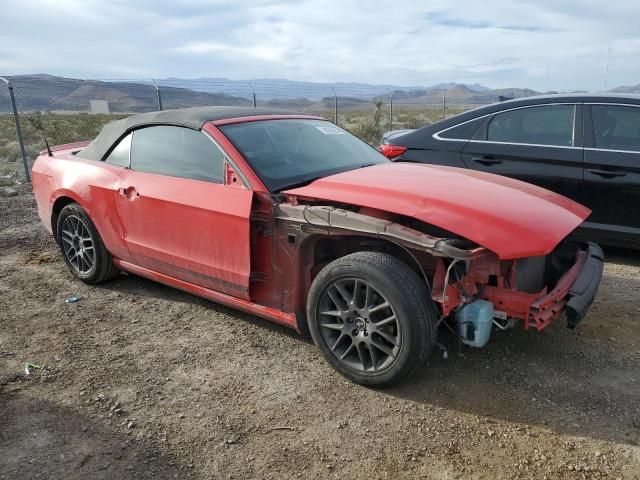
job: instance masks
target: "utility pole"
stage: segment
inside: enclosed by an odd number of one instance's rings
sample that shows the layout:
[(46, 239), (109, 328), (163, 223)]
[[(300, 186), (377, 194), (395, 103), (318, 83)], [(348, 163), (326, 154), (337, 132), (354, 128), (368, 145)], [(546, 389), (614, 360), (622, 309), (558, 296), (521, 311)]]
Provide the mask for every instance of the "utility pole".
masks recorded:
[(610, 42), (608, 49), (608, 55), (605, 73), (605, 78), (604, 87), (605, 91), (607, 90), (608, 86), (608, 80), (609, 70), (611, 62), (612, 52), (612, 46)]
[(18, 111), (17, 109), (13, 87), (13, 86), (9, 80), (3, 77), (0, 77), (0, 81), (1, 80), (6, 83), (9, 90), (10, 98), (12, 106), (13, 114), (16, 127), (16, 131), (23, 161), (23, 165), (26, 179), (27, 182), (31, 182), (28, 162), (23, 140), (20, 124)]

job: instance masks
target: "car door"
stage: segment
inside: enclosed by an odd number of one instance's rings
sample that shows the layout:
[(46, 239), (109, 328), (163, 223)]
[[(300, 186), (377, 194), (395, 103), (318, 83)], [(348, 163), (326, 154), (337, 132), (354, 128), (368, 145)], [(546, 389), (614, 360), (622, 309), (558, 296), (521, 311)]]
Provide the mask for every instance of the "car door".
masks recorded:
[(585, 131), (584, 202), (593, 212), (585, 226), (592, 230), (595, 235), (599, 233), (611, 238), (630, 239), (640, 240), (640, 106), (634, 105), (606, 104), (591, 104), (586, 106)]
[(573, 104), (550, 104), (515, 108), (494, 114), (465, 146), (462, 154), (465, 165), (469, 168), (511, 177), (554, 191), (577, 201), (581, 200), (581, 186), (583, 174), (583, 160), (581, 118), (581, 105)]
[(131, 163), (118, 179), (116, 186), (117, 207), (123, 226), (125, 241), (135, 261), (139, 266), (192, 283), (243, 298), (248, 298), (250, 258), (249, 218), (253, 192), (240, 183), (225, 185), (225, 155), (209, 136), (200, 131), (176, 126), (151, 126), (133, 131), (130, 151)]

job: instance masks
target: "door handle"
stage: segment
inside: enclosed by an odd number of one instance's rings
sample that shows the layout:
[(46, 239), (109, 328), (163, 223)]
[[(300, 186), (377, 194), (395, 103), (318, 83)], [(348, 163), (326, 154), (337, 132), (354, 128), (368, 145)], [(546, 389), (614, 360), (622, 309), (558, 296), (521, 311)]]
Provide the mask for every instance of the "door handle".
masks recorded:
[(626, 176), (627, 172), (617, 171), (613, 171), (597, 169), (588, 169), (589, 172), (593, 174), (601, 176), (601, 177), (611, 179), (617, 177), (621, 177)]
[(133, 200), (140, 196), (139, 192), (136, 191), (135, 187), (131, 186), (130, 187), (124, 188), (118, 188), (117, 192), (121, 196), (125, 197), (130, 200)]
[(485, 166), (496, 165), (503, 162), (498, 158), (497, 158), (486, 156), (482, 155), (484, 156), (478, 157), (475, 156), (470, 158), (475, 162), (480, 163)]
[(471, 159), (472, 161), (483, 164), (483, 165), (488, 166), (496, 164), (501, 164), (502, 160), (494, 158), (495, 157), (485, 156), (472, 156)]

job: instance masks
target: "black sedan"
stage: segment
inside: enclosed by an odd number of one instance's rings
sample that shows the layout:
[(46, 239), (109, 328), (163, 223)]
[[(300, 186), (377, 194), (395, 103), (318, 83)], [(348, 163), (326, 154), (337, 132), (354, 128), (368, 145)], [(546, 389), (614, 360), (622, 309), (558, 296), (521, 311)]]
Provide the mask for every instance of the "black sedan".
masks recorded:
[(557, 192), (589, 207), (594, 212), (578, 231), (578, 235), (606, 244), (640, 249), (640, 96), (599, 95), (547, 95), (507, 101), (475, 109), (420, 129), (391, 132), (385, 135), (380, 151), (388, 157), (398, 161), (427, 163), (453, 166), (489, 172), (519, 179)]

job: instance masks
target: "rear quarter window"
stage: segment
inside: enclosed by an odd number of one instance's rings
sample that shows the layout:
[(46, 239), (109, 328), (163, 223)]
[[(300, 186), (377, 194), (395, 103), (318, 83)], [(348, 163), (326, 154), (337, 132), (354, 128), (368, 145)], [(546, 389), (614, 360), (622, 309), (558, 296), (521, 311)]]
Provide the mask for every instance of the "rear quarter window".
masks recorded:
[(447, 129), (438, 133), (439, 138), (455, 140), (470, 140), (484, 123), (487, 119), (484, 118), (480, 119), (472, 120)]
[(119, 142), (116, 146), (109, 154), (105, 159), (106, 163), (113, 165), (125, 167), (130, 167), (130, 153), (132, 138), (132, 134), (130, 133)]

